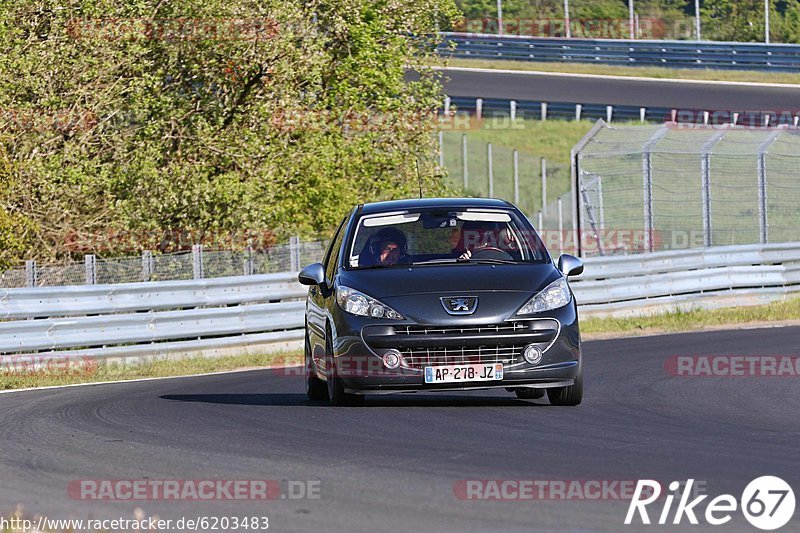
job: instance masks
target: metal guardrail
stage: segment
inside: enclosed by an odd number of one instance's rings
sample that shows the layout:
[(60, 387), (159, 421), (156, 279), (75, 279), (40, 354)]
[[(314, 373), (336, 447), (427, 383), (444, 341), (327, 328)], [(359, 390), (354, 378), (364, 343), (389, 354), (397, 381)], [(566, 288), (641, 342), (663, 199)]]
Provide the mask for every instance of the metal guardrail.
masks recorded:
[[(800, 66), (800, 45), (721, 42), (667, 41), (545, 38), (517, 36), (500, 36), (488, 34), (445, 33), (440, 53), (463, 58), (498, 59), (549, 62), (590, 63), (681, 68), (703, 68), (749, 70), (796, 71)], [(456, 45), (454, 50), (449, 50), (448, 43)]]
[[(254, 351), (254, 347), (299, 347), (302, 335), (305, 289), (295, 281), (295, 272), (257, 276), (239, 276), (219, 279), (95, 286), (5, 290), (0, 293), (0, 313), (6, 318), (0, 324), (0, 363), (11, 358), (40, 360), (53, 357), (132, 358), (196, 353), (217, 354), (222, 350)], [(628, 256), (586, 258), (585, 274), (570, 281), (583, 315), (636, 314), (690, 307), (709, 307), (763, 303), (800, 290), (800, 243), (787, 243), (670, 251)]]

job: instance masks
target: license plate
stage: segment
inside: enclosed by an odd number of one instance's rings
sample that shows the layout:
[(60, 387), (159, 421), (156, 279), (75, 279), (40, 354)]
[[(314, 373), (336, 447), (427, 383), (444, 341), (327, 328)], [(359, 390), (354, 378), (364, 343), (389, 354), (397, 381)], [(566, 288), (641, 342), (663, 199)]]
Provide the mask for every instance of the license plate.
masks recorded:
[(503, 363), (495, 363), (493, 364), (475, 364), (443, 366), (425, 367), (425, 383), (447, 383), (481, 381), (494, 381), (503, 379)]

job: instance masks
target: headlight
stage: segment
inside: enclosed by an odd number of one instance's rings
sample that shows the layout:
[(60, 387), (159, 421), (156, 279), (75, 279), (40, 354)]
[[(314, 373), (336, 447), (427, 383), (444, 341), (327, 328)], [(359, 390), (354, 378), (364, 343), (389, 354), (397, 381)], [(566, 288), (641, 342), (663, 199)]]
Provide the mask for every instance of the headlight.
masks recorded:
[(564, 306), (569, 303), (571, 298), (566, 279), (562, 277), (548, 285), (546, 288), (541, 291), (523, 306), (517, 313), (517, 315), (532, 314), (559, 308)]
[(352, 314), (362, 316), (368, 316), (374, 318), (385, 318), (397, 320), (404, 320), (402, 316), (391, 308), (357, 290), (344, 286), (338, 286), (336, 293), (336, 299), (339, 306), (345, 311)]

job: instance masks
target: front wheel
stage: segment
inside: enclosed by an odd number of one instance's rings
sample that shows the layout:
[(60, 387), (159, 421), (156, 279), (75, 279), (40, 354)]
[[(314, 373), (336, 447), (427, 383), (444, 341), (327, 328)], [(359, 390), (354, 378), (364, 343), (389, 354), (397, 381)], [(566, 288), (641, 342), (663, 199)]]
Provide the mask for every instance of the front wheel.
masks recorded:
[(551, 388), (547, 389), (548, 399), (552, 405), (567, 406), (575, 406), (580, 404), (582, 400), (583, 390), (583, 372), (582, 367), (580, 365), (578, 373), (574, 380), (574, 384), (569, 386), (563, 387)]
[(343, 382), (337, 375), (332, 346), (331, 334), (328, 330), (326, 342), (326, 362), (327, 384), (327, 394), (332, 406), (356, 406), (363, 405), (365, 398), (361, 395), (356, 395), (345, 392)]
[(305, 334), (305, 363), (306, 391), (308, 399), (314, 401), (328, 400), (328, 391), (325, 383), (317, 377), (315, 367), (312, 356), (310, 344), (307, 333)]

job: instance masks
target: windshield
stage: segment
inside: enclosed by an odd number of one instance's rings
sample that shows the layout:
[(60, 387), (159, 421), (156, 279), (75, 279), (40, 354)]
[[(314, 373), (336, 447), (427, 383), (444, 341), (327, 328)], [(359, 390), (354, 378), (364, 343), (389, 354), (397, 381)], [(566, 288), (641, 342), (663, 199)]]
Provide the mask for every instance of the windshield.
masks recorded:
[(450, 210), (408, 211), (367, 215), (361, 218), (350, 244), (347, 267), (353, 269), (431, 264), (474, 263), (524, 263), (549, 261), (549, 256), (535, 231), (513, 211), (480, 209)]

